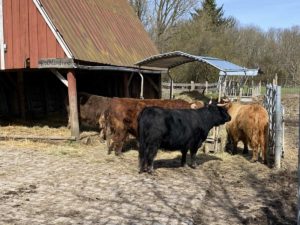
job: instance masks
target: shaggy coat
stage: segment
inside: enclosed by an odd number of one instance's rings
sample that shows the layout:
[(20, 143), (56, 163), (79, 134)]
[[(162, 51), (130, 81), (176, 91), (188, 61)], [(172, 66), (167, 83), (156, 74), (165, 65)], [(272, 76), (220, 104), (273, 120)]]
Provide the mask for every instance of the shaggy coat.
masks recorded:
[(248, 154), (248, 143), (253, 151), (252, 160), (250, 160), (254, 162), (258, 160), (259, 147), (261, 148), (262, 154), (262, 158), (263, 162), (266, 162), (266, 152), (268, 136), (268, 114), (266, 110), (262, 105), (258, 104), (250, 104), (244, 105), (238, 102), (230, 103), (228, 112), (232, 118), (230, 122), (226, 123), (227, 137), (227, 143), (226, 150), (232, 151), (232, 155), (237, 153), (237, 145), (239, 141), (243, 141), (244, 146), (243, 154)]

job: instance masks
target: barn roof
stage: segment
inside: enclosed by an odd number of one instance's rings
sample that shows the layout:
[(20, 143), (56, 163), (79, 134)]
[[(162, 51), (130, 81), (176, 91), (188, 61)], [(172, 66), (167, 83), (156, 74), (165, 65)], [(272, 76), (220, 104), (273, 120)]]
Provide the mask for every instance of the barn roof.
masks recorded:
[(85, 61), (95, 62), (107, 65), (129, 66), (133, 66), (135, 62), (139, 61), (152, 55), (158, 54), (158, 51), (146, 32), (143, 26), (126, 0), (95, 0), (91, 1), (73, 0), (34, 0), (40, 11), (48, 21), (48, 25), (53, 26), (56, 33), (64, 41), (60, 42), (65, 46), (65, 52), (69, 52), (68, 57)]

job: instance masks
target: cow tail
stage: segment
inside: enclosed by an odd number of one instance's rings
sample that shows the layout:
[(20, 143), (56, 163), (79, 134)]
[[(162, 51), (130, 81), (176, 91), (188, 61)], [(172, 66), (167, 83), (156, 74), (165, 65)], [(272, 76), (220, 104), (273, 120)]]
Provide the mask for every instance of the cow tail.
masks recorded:
[(260, 138), (261, 134), (260, 134), (261, 132), (259, 126), (259, 117), (260, 116), (256, 115), (254, 117), (253, 125), (251, 125), (251, 135), (248, 137), (250, 142), (251, 148), (259, 148), (260, 142)]
[(144, 134), (143, 126), (140, 126), (142, 122), (142, 115), (144, 110), (142, 110), (140, 114), (139, 114), (137, 119), (138, 121), (137, 136), (139, 143), (139, 166), (140, 172), (144, 172), (146, 170), (147, 154), (146, 150), (147, 151)]

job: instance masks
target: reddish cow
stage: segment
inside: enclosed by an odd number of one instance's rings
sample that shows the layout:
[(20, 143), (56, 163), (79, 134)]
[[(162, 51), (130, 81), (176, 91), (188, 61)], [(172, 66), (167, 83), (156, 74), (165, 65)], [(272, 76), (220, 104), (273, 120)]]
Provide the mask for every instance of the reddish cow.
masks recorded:
[(237, 145), (239, 141), (243, 141), (244, 146), (243, 154), (248, 154), (248, 143), (253, 151), (252, 162), (256, 162), (258, 159), (258, 150), (260, 146), (262, 153), (262, 159), (265, 164), (266, 162), (266, 152), (268, 136), (268, 114), (266, 110), (262, 105), (258, 104), (242, 104), (238, 102), (229, 102), (228, 108), (228, 112), (231, 117), (231, 122), (226, 123), (227, 137), (227, 141), (226, 150), (229, 151), (229, 144), (233, 145), (232, 154), (237, 154)]
[(108, 145), (108, 153), (114, 150), (116, 155), (120, 154), (122, 150), (124, 142), (130, 133), (137, 138), (137, 130), (138, 124), (137, 119), (139, 114), (145, 107), (150, 106), (157, 106), (165, 108), (175, 109), (192, 108), (200, 108), (204, 106), (204, 103), (199, 101), (192, 103), (187, 102), (179, 99), (175, 100), (146, 99), (142, 100), (141, 99), (123, 98), (113, 98), (109, 108), (106, 112), (104, 117), (101, 117), (99, 123), (106, 123), (105, 127), (110, 129), (110, 133), (111, 137), (108, 137), (107, 143)]

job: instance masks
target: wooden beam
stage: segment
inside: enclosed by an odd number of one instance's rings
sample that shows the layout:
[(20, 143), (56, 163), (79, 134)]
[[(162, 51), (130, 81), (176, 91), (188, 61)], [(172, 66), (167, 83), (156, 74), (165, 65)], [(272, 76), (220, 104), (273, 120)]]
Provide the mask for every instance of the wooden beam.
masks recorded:
[(60, 73), (55, 69), (50, 69), (51, 72), (55, 75), (56, 75), (57, 78), (67, 87), (68, 87), (68, 81), (64, 78), (62, 74)]
[(76, 138), (71, 136), (71, 137), (52, 136), (43, 136), (23, 135), (0, 135), (0, 139), (2, 140), (13, 139), (21, 139), (38, 140), (42, 140), (57, 141), (68, 140), (75, 141), (76, 139)]
[(79, 139), (79, 135), (80, 133), (79, 128), (78, 111), (77, 96), (76, 79), (74, 71), (70, 71), (67, 73), (68, 85), (69, 104), (70, 114), (69, 113), (70, 118), (69, 119), (71, 127), (71, 136), (75, 136), (78, 141)]
[(159, 95), (160, 89), (150, 77), (147, 76), (145, 77), (147, 80), (156, 91)]

